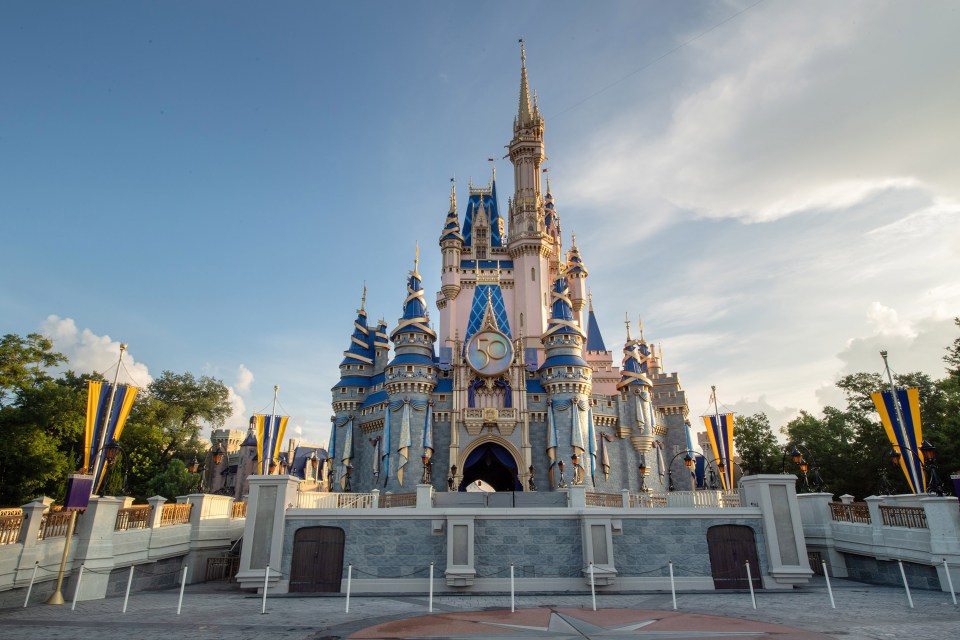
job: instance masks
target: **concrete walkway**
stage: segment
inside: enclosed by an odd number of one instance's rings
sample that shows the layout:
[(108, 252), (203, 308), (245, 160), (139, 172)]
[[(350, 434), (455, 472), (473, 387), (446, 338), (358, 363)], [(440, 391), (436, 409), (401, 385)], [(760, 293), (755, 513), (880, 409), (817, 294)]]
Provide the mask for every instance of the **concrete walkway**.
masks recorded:
[(772, 638), (779, 640), (813, 640), (818, 638), (939, 640), (960, 637), (960, 612), (947, 593), (913, 590), (914, 609), (910, 608), (903, 588), (869, 586), (849, 581), (833, 580), (837, 608), (833, 610), (822, 578), (791, 592), (757, 592), (757, 609), (753, 610), (749, 592), (680, 593), (677, 597), (678, 612), (674, 612), (670, 593), (646, 593), (597, 596), (597, 612), (592, 611), (590, 592), (570, 595), (517, 595), (517, 613), (511, 613), (509, 596), (436, 595), (433, 614), (428, 614), (426, 595), (353, 596), (346, 614), (344, 595), (288, 596), (268, 597), (266, 615), (261, 615), (261, 598), (223, 583), (188, 586), (179, 617), (176, 613), (179, 590), (140, 593), (131, 596), (126, 615), (122, 613), (122, 598), (82, 602), (72, 612), (69, 605), (48, 607), (39, 596), (27, 606), (0, 608), (0, 639), (10, 638), (167, 640), (176, 636), (196, 640), (219, 639), (320, 640), (342, 638), (545, 638)]

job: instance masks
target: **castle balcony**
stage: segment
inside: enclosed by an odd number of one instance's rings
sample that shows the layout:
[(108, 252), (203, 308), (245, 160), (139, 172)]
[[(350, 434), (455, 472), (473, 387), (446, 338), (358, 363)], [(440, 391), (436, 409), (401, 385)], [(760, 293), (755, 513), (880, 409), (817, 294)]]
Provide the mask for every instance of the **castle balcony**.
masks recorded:
[(469, 408), (464, 410), (464, 423), (467, 433), (472, 436), (480, 435), (484, 427), (489, 425), (496, 426), (500, 434), (507, 436), (512, 434), (519, 419), (517, 408), (507, 408), (485, 407), (483, 408)]

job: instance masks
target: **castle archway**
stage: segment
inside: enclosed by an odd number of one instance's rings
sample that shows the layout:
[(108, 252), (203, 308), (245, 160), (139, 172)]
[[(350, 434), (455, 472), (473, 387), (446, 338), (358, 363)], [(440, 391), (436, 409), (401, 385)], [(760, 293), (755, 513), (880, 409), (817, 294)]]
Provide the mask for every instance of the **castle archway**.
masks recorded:
[(486, 441), (479, 444), (467, 453), (462, 466), (463, 474), (458, 490), (463, 492), (472, 483), (481, 480), (491, 486), (497, 491), (522, 491), (523, 488), (519, 478), (517, 461), (513, 453), (500, 443), (493, 441)]

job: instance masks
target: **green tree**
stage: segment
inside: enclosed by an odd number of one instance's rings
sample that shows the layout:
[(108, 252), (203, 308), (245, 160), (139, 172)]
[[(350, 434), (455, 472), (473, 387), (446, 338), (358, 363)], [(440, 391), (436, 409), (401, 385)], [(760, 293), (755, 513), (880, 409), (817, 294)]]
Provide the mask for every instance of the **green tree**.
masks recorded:
[(179, 496), (188, 494), (197, 491), (198, 478), (195, 474), (191, 474), (182, 460), (173, 459), (161, 470), (149, 480), (148, 485), (150, 495), (159, 495), (171, 500)]
[(162, 429), (165, 443), (161, 456), (161, 460), (167, 460), (192, 443), (196, 444), (199, 437), (202, 420), (213, 426), (220, 426), (231, 413), (228, 388), (220, 380), (207, 376), (196, 378), (191, 373), (175, 374), (169, 371), (165, 371), (148, 386), (148, 396), (156, 402), (143, 408)]
[(773, 473), (779, 473), (782, 450), (778, 444), (766, 414), (761, 412), (749, 416), (737, 415), (734, 422), (735, 448), (740, 457), (744, 472), (750, 474)]
[(15, 397), (18, 392), (50, 378), (45, 369), (64, 363), (68, 360), (63, 354), (53, 351), (53, 344), (51, 340), (37, 333), (31, 333), (24, 337), (14, 334), (6, 334), (0, 341), (0, 408), (8, 403), (11, 396)]

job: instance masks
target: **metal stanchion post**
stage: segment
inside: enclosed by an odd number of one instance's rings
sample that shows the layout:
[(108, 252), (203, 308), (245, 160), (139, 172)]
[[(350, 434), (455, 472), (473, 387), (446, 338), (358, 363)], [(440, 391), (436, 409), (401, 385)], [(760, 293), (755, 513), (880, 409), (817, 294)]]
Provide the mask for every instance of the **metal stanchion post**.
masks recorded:
[(757, 609), (756, 599), (752, 582), (752, 577), (750, 568), (749, 561), (745, 561), (745, 565), (747, 574), (749, 587), (752, 601), (753, 609)]
[(510, 578), (511, 600), (511, 613), (515, 612), (515, 572), (514, 565), (515, 564), (511, 563), (510, 568)]
[(827, 568), (825, 561), (822, 561), (822, 566), (830, 599), (832, 608), (836, 608), (835, 602), (833, 594), (829, 576)]
[(350, 602), (350, 598), (352, 585), (352, 562), (348, 566), (347, 588), (346, 599), (345, 613), (349, 613)]
[(270, 569), (269, 565), (266, 565), (264, 583), (263, 590), (262, 607), (261, 614), (266, 614), (266, 605), (268, 586), (268, 581), (269, 577)]
[(905, 573), (902, 562), (902, 560), (898, 560), (898, 564), (907, 596), (910, 608), (914, 608), (912, 598)]
[(433, 601), (434, 579), (434, 563), (431, 561), (429, 571), (429, 608), (428, 610), (431, 614), (433, 611)]
[(593, 611), (596, 611), (596, 602), (595, 585), (594, 566), (592, 561), (589, 565), (590, 580), (592, 599), (592, 607)]
[(671, 589), (673, 605), (673, 609), (677, 611), (677, 606), (674, 575), (672, 560), (668, 561), (670, 579), (671, 585)]
[(39, 561), (36, 561), (26, 595), (25, 601), (23, 606), (26, 608), (31, 594), (32, 589), (36, 576), (39, 564)]
[[(71, 610), (75, 610), (76, 603), (77, 601), (81, 586), (83, 574), (85, 568), (85, 564), (81, 564), (77, 582), (75, 589), (74, 594)], [(69, 544), (69, 541), (66, 543)]]
[(134, 573), (134, 565), (131, 565), (126, 590), (122, 612), (125, 613), (127, 609), (128, 601), (133, 579)]
[(177, 611), (177, 615), (181, 614), (182, 603), (184, 592), (187, 575), (188, 567), (184, 565), (181, 581), (181, 585), (179, 598)]
[(948, 564), (945, 558), (943, 563), (947, 580), (951, 595), (952, 601), (955, 606), (957, 605), (957, 600), (952, 581)]

